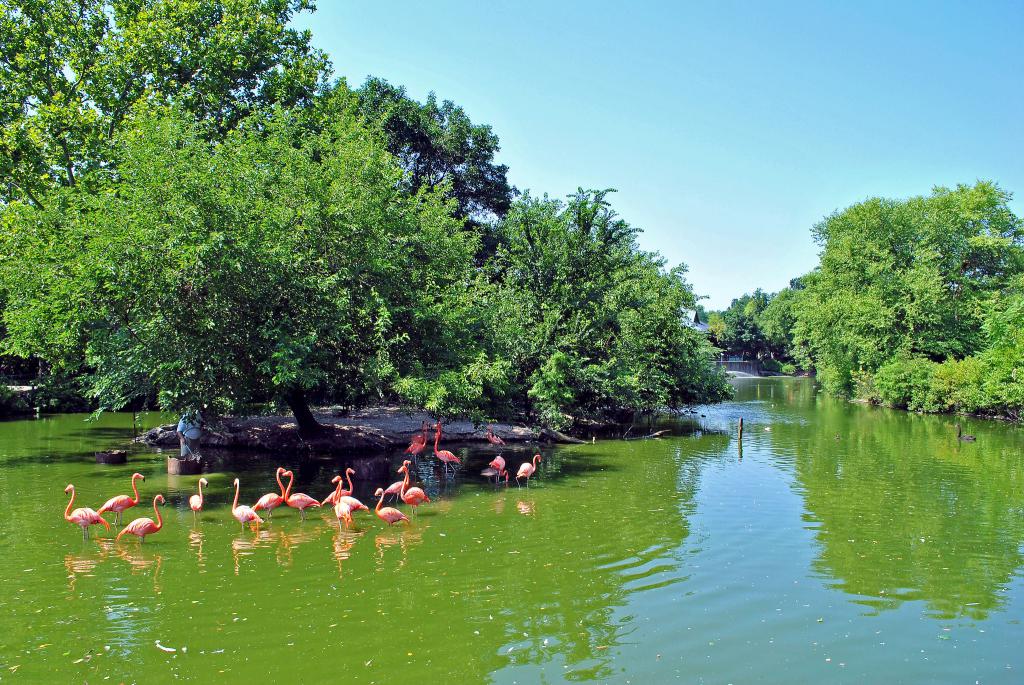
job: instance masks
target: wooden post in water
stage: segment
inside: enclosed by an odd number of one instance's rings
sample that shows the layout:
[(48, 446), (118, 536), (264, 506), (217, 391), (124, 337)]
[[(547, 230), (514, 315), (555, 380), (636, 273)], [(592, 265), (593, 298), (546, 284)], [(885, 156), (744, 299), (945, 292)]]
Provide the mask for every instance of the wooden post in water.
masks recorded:
[(738, 442), (737, 440), (739, 458), (741, 461), (742, 457), (742, 448), (743, 426), (743, 419), (741, 416), (738, 421)]

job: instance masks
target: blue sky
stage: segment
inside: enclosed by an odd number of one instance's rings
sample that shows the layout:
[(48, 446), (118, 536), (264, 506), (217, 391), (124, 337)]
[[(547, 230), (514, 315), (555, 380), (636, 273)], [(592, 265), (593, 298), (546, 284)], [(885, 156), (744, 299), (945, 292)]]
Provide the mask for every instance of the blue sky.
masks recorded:
[(810, 227), (828, 213), (870, 196), (902, 197), (930, 192), (931, 187), (992, 178), (1017, 196), (1012, 205), (1019, 216), (1024, 205), (1024, 2), (949, 3), (835, 2), (808, 3), (656, 2), (348, 2), (321, 0), (318, 13), (302, 15), (295, 24), (312, 29), (315, 44), (329, 52), (336, 72), (355, 87), (371, 74), (405, 86), (419, 100), (432, 91), (463, 106), (474, 121), (490, 124), (501, 139), (500, 161), (510, 166), (510, 180), (521, 189), (561, 197), (580, 187), (618, 189), (612, 200), (622, 217), (644, 229), (640, 245), (690, 267), (690, 280), (709, 308), (724, 308), (732, 298), (759, 286), (774, 291), (816, 265), (818, 249), (810, 237)]

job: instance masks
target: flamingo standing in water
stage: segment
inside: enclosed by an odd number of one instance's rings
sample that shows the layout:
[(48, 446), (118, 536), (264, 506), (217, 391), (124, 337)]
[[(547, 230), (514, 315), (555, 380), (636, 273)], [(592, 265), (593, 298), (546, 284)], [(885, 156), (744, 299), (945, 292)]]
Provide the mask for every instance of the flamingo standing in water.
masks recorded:
[(289, 482), (285, 492), (285, 503), (290, 507), (300, 510), (300, 519), (305, 520), (304, 510), (310, 507), (321, 507), (321, 503), (317, 500), (304, 493), (297, 493), (291, 494), (294, 479), (294, 475), (292, 471), (287, 471), (283, 474), (289, 476)]
[(431, 501), (423, 489), (416, 487), (409, 488), (410, 477), (409, 470), (410, 460), (405, 460), (397, 473), (404, 473), (403, 487), (399, 494), (402, 500), (413, 508), (414, 516), (418, 506), (425, 502)]
[(448, 450), (438, 450), (440, 440), (442, 435), (442, 425), (439, 420), (436, 425), (436, 429), (434, 449), (434, 456), (440, 460), (443, 464), (445, 469), (445, 473), (447, 473), (447, 465), (450, 463), (457, 464), (461, 463), (458, 457)]
[(154, 497), (153, 504), (153, 508), (157, 519), (156, 522), (147, 517), (138, 518), (132, 521), (119, 532), (115, 541), (119, 541), (125, 534), (137, 535), (140, 539), (140, 544), (144, 543), (145, 536), (151, 534), (158, 532), (163, 526), (162, 518), (156, 504), (164, 504), (165, 500), (163, 494), (158, 494)]
[(520, 478), (526, 478), (527, 482), (527, 487), (529, 487), (529, 479), (535, 472), (537, 463), (542, 460), (542, 456), (539, 454), (535, 454), (531, 462), (525, 462), (521, 464), (518, 470), (516, 478), (518, 486)]
[(242, 524), (243, 530), (246, 523), (255, 523), (258, 528), (259, 524), (263, 523), (263, 519), (250, 507), (246, 505), (238, 505), (239, 498), (240, 482), (236, 477), (233, 484), (235, 488), (235, 495), (231, 510), (234, 518)]
[(252, 508), (255, 511), (266, 510), (268, 515), (268, 519), (272, 519), (272, 510), (284, 504), (286, 496), (285, 493), (285, 488), (281, 481), (281, 475), (287, 471), (284, 468), (279, 466), (276, 470), (275, 475), (281, 494), (275, 493), (267, 493), (261, 497)]
[(342, 490), (343, 485), (340, 476), (335, 476), (332, 482), (336, 483), (336, 491), (328, 498), (334, 500), (334, 509), (336, 517), (339, 519), (339, 526), (343, 520), (348, 524), (352, 523), (351, 513), (360, 510), (368, 510), (368, 507), (360, 501), (349, 494), (351, 491)]
[(490, 425), (487, 426), (486, 438), (488, 442), (494, 445), (504, 445), (505, 441), (501, 438), (493, 433), (493, 427)]
[(382, 507), (384, 495), (384, 490), (378, 487), (373, 495), (380, 498), (374, 512), (381, 520), (386, 522), (389, 526), (400, 521), (404, 521), (409, 522), (409, 519), (403, 513), (396, 509), (391, 507)]
[(413, 436), (410, 444), (405, 451), (406, 454), (411, 454), (414, 458), (423, 452), (426, 446), (429, 427), (428, 422), (423, 421), (421, 425), (421, 432)]
[(71, 497), (64, 514), (65, 520), (81, 527), (83, 532), (83, 539), (88, 539), (89, 535), (88, 529), (89, 525), (102, 524), (107, 530), (111, 529), (109, 523), (97, 512), (87, 507), (72, 509), (75, 498), (75, 489), (73, 484), (68, 484), (65, 490), (66, 494), (70, 493)]
[(483, 470), (480, 474), (489, 478), (494, 475), (495, 479), (496, 486), (505, 469), (506, 462), (502, 456), (498, 455), (488, 463), (489, 468)]
[(341, 484), (342, 476), (335, 476), (331, 482), (337, 485), (334, 491), (323, 500), (320, 504), (325, 506), (329, 504), (332, 505), (336, 504), (338, 497), (346, 495), (351, 496), (354, 490), (351, 479), (351, 475), (355, 473), (354, 469), (350, 467), (345, 469), (345, 476), (348, 481), (348, 490), (343, 490)]
[(198, 494), (190, 496), (189, 505), (194, 515), (194, 521), (196, 520), (199, 513), (203, 508), (204, 498), (202, 488), (209, 485), (206, 477), (201, 477), (198, 482)]
[(116, 513), (114, 525), (120, 525), (122, 514), (126, 509), (136, 506), (140, 501), (136, 483), (137, 479), (145, 480), (145, 477), (139, 473), (134, 473), (131, 478), (131, 484), (134, 495), (134, 499), (126, 495), (119, 495), (111, 498), (101, 506), (97, 513), (101, 515), (107, 511), (112, 511)]
[(353, 520), (351, 514), (351, 509), (346, 501), (340, 500), (334, 505), (334, 512), (339, 523), (339, 527), (347, 527), (353, 523)]

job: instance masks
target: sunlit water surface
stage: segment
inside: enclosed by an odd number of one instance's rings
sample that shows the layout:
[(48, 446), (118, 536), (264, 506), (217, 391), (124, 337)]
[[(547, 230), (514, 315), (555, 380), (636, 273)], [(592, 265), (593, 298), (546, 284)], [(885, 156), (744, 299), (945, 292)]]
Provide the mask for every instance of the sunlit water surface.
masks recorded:
[[(125, 466), (97, 466), (91, 452), (120, 444), (131, 434), (131, 415), (108, 415), (93, 424), (76, 415), (0, 423), (0, 680), (31, 682), (129, 682), (285, 680), (379, 683), (521, 683), (583, 681), (630, 683), (1017, 683), (1024, 682), (1024, 588), (1021, 577), (1024, 524), (1024, 439), (1019, 428), (995, 422), (963, 421), (977, 443), (960, 443), (950, 417), (927, 417), (825, 400), (806, 379), (739, 380), (737, 400), (667, 425), (676, 435), (661, 440), (619, 441), (548, 449), (530, 488), (495, 489), (477, 474), (494, 451), (458, 449), (465, 466), (452, 483), (424, 459), (417, 473), (435, 502), (422, 507), (412, 526), (390, 528), (361, 511), (352, 530), (342, 531), (326, 509), (302, 523), (294, 510), (283, 510), (257, 533), (242, 530), (229, 514), (232, 478), (241, 477), (244, 501), (273, 490), (273, 466), (295, 468), (298, 489), (323, 498), (330, 476), (348, 464), (280, 453), (242, 470), (211, 472), (207, 508), (196, 525), (186, 502), (199, 477), (168, 477), (163, 454), (137, 450)], [(129, 475), (145, 473), (142, 504), (125, 517), (152, 516), (152, 495), (164, 492), (166, 527), (144, 543), (83, 536), (62, 518), (67, 482), (76, 484), (82, 505), (97, 507), (110, 495), (127, 492)], [(371, 506), (374, 483), (356, 482), (356, 494)], [(513, 468), (533, 451), (504, 451)], [(734, 431), (738, 417), (746, 419), (742, 447)]]

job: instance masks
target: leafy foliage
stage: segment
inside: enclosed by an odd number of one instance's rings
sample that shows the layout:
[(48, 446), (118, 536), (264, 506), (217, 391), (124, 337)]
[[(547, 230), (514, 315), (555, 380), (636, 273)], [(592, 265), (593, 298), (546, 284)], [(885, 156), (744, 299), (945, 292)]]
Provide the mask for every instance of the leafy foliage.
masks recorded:
[(356, 92), (357, 112), (369, 123), (380, 126), (387, 139), (388, 149), (396, 156), (407, 173), (406, 180), (412, 190), (446, 186), (448, 195), (456, 200), (458, 216), (480, 223), (503, 217), (510, 207), (513, 191), (507, 180), (507, 166), (494, 163), (494, 157), (500, 148), (498, 138), (488, 125), (474, 124), (462, 108), (448, 100), (439, 103), (432, 92), (423, 104), (408, 97), (404, 88), (395, 86), (380, 78), (369, 78)]
[[(466, 348), (460, 344), (475, 240), (452, 215), (451, 203), (431, 189), (411, 195), (401, 189), (402, 172), (382, 143), (351, 119), (341, 120), (319, 136), (300, 135), (287, 111), (252, 126), (245, 122), (219, 145), (208, 146), (196, 124), (181, 115), (143, 117), (119, 138), (121, 182), (99, 194), (73, 188), (58, 192), (42, 211), (24, 206), (9, 214), (3, 253), (21, 257), (3, 262), (9, 350), (20, 355), (36, 354), (63, 368), (88, 371), (91, 391), (109, 407), (121, 407), (142, 390), (158, 392), (161, 406), (176, 408), (210, 403), (222, 411), (268, 395), (291, 399), (311, 390), (348, 403), (364, 402), (397, 386), (403, 378), (460, 368)], [(38, 266), (29, 274), (21, 274), (23, 260)]]
[(517, 201), (500, 227), (502, 244), (493, 261), (494, 277), (487, 301), (494, 356), (511, 364), (507, 401), (524, 403), (548, 424), (563, 425), (573, 417), (605, 415), (619, 411), (640, 411), (726, 397), (730, 391), (723, 377), (708, 364), (713, 352), (705, 337), (684, 324), (685, 311), (693, 309), (695, 299), (681, 267), (665, 272), (662, 258), (639, 250), (635, 240), (638, 230), (616, 216), (607, 200), (609, 191), (579, 191), (565, 202), (527, 195)]
[(938, 362), (979, 352), (984, 343), (982, 327), (985, 304), (991, 293), (1001, 290), (1024, 265), (1021, 224), (1007, 206), (1009, 196), (992, 183), (980, 182), (973, 187), (937, 188), (932, 195), (903, 201), (872, 199), (834, 214), (815, 227), (815, 236), (823, 247), (821, 265), (808, 286), (806, 300), (800, 308), (800, 322), (819, 371), (831, 391), (851, 392), (854, 371), (874, 372), (891, 359), (920, 357)]
[(14, 0), (0, 4), (0, 179), (0, 203), (24, 198), (38, 203), (54, 185), (73, 185), (91, 172), (111, 169), (117, 137), (135, 103), (172, 103), (201, 121), (204, 136), (213, 137), (233, 128), (249, 114), (271, 103), (293, 105), (307, 102), (323, 84), (328, 63), (323, 53), (310, 47), (310, 35), (285, 26), (297, 12), (313, 8), (310, 0), (195, 0), (132, 2), (116, 0)]
[(1024, 228), (1008, 206), (1010, 196), (993, 183), (983, 182), (954, 189), (936, 188), (930, 196), (902, 200), (871, 199), (829, 216), (814, 228), (823, 250), (819, 267), (773, 297), (757, 321), (769, 344), (785, 347), (790, 358), (806, 368), (813, 365), (823, 386), (832, 393), (858, 396), (876, 402), (917, 411), (989, 412), (1020, 416), (1024, 405), (1024, 254)]

